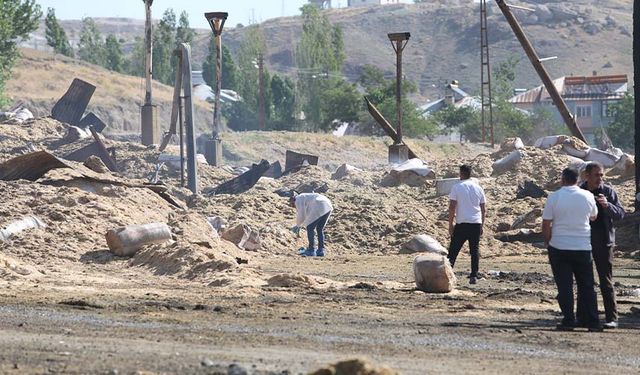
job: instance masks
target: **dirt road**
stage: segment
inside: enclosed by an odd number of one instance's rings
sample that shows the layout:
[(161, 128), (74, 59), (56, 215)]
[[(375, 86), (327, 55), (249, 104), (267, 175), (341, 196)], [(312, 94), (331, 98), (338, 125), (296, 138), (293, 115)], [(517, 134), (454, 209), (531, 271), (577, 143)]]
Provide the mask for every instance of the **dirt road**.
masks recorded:
[(411, 256), (328, 257), (324, 259), (305, 259), (290, 255), (258, 260), (256, 267), (268, 274), (291, 273), (301, 269), (306, 274), (334, 280), (349, 286), (324, 289), (267, 287), (226, 290), (149, 274), (145, 269), (120, 269), (117, 261), (88, 272), (85, 279), (62, 282), (52, 273), (36, 281), (17, 280), (0, 282), (0, 373), (227, 373), (229, 365), (236, 364), (250, 373), (306, 373), (329, 363), (353, 357), (365, 357), (379, 364), (385, 364), (405, 374), (447, 373), (638, 373), (640, 369), (640, 350), (637, 345), (640, 326), (640, 313), (631, 307), (640, 307), (640, 298), (629, 296), (640, 280), (640, 265), (630, 260), (617, 259), (616, 279), (620, 284), (621, 329), (601, 333), (557, 332), (553, 329), (558, 317), (553, 284), (545, 257), (541, 255), (498, 257), (482, 260), (486, 278), (476, 285), (468, 286), (464, 278), (469, 258), (461, 257), (458, 273), (461, 288), (451, 294), (425, 294), (414, 290), (410, 272)]

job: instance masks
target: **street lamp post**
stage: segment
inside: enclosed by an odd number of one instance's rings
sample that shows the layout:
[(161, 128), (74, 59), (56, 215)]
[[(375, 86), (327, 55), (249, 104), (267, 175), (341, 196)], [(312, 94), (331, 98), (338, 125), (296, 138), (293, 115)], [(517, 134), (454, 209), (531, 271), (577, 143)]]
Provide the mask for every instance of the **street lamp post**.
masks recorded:
[(224, 12), (209, 12), (204, 14), (211, 28), (215, 38), (216, 54), (216, 68), (215, 73), (216, 81), (213, 120), (213, 126), (212, 139), (208, 140), (205, 145), (205, 156), (209, 165), (219, 166), (222, 161), (222, 149), (220, 135), (220, 100), (222, 73), (222, 48), (221, 35), (228, 13)]
[(396, 107), (397, 127), (396, 131), (398, 136), (396, 142), (389, 147), (389, 162), (394, 163), (400, 163), (406, 161), (408, 158), (408, 148), (404, 143), (402, 137), (402, 53), (410, 37), (410, 32), (402, 32), (400, 33), (389, 33), (388, 37), (396, 54)]
[(146, 14), (145, 31), (145, 73), (146, 83), (144, 104), (141, 108), (141, 142), (145, 145), (158, 144), (160, 140), (160, 129), (158, 119), (158, 115), (157, 106), (153, 104), (152, 95), (152, 22), (151, 7), (154, 0), (144, 0)]

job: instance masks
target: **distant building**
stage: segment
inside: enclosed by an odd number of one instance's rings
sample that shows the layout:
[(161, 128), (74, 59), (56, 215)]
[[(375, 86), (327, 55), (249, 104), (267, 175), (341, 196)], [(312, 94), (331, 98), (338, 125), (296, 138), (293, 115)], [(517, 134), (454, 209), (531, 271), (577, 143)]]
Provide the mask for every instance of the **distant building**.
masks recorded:
[(326, 9), (330, 9), (332, 7), (331, 0), (308, 0), (308, 3), (315, 5), (320, 8)]
[[(201, 71), (192, 71), (192, 85), (193, 91), (192, 95), (197, 98), (201, 100), (207, 101), (211, 101), (215, 100), (215, 94), (213, 90), (210, 86), (206, 84)], [(226, 89), (222, 89), (220, 93), (220, 99), (222, 103), (227, 102), (237, 102), (242, 100), (241, 98), (235, 91)]]
[(448, 84), (445, 89), (445, 97), (425, 104), (419, 107), (420, 110), (423, 116), (427, 116), (432, 113), (436, 112), (445, 108), (450, 105), (457, 107), (470, 107), (477, 110), (481, 110), (481, 104), (478, 98), (473, 97), (461, 89), (460, 89), (457, 81), (453, 81), (452, 83)]
[[(616, 75), (598, 76), (595, 71), (592, 76), (577, 77), (573, 76), (559, 78), (553, 81), (555, 85), (571, 112), (575, 117), (577, 125), (582, 131), (589, 142), (594, 142), (594, 130), (598, 128), (604, 128), (612, 122), (614, 113), (611, 108), (624, 97), (628, 90), (628, 80), (627, 75)], [(544, 86), (539, 86), (535, 88), (517, 95), (510, 99), (514, 106), (521, 109), (531, 111), (537, 108), (545, 108), (551, 112), (557, 122), (564, 123), (561, 116)]]

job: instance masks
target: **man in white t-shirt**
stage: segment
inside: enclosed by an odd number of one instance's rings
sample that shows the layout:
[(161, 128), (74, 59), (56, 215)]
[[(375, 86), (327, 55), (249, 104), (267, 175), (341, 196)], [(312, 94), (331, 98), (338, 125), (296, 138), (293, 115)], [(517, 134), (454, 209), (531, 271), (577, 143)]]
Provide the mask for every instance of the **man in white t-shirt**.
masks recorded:
[(483, 226), (485, 219), (485, 197), (484, 190), (475, 180), (471, 179), (471, 167), (467, 165), (463, 165), (459, 167), (460, 182), (454, 185), (449, 195), (449, 208), (448, 212), (450, 241), (448, 256), (451, 265), (454, 266), (458, 254), (465, 242), (469, 241), (469, 246), (471, 258), (471, 271), (469, 279), (470, 284), (475, 284), (478, 278), (479, 262), (479, 244), (480, 238), (483, 232)]
[(550, 263), (558, 291), (557, 299), (563, 315), (563, 321), (555, 328), (565, 331), (572, 331), (576, 325), (574, 309), (573, 278), (575, 277), (579, 299), (584, 315), (584, 323), (590, 331), (602, 331), (598, 316), (596, 294), (594, 289), (593, 260), (591, 250), (591, 232), (590, 221), (596, 219), (598, 211), (593, 194), (576, 186), (578, 176), (577, 172), (568, 168), (562, 171), (562, 188), (548, 196), (543, 213), (542, 231), (547, 248)]

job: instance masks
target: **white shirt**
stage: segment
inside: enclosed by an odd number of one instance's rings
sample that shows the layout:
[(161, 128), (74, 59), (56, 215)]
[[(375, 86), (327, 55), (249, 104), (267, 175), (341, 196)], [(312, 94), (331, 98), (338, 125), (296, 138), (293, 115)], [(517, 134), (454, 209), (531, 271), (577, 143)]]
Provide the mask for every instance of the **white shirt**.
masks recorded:
[(456, 215), (455, 219), (457, 224), (463, 223), (482, 224), (482, 216), (480, 206), (481, 204), (485, 204), (485, 193), (481, 186), (474, 180), (470, 179), (466, 179), (454, 185), (449, 195), (449, 199), (456, 202)]
[(295, 204), (297, 212), (296, 225), (305, 227), (312, 223), (324, 215), (331, 212), (333, 208), (330, 201), (327, 197), (317, 193), (303, 193), (296, 196)]
[(543, 220), (548, 220), (552, 221), (552, 233), (549, 245), (560, 250), (572, 250), (591, 251), (591, 238), (590, 217), (597, 217), (597, 208), (594, 196), (591, 192), (575, 186), (565, 186), (550, 195), (546, 202), (542, 216)]

